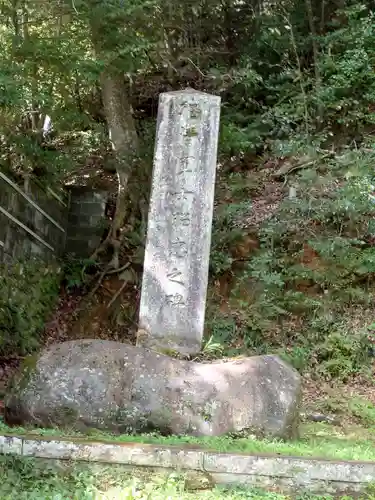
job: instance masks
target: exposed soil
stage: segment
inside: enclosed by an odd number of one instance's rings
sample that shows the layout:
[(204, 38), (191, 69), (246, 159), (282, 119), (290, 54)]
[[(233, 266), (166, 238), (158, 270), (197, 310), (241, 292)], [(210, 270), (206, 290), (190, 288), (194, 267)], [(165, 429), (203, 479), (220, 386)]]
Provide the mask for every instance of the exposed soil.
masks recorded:
[(125, 283), (116, 276), (111, 276), (104, 280), (93, 297), (88, 296), (78, 292), (72, 293), (63, 292), (53, 316), (46, 326), (44, 334), (44, 341), (46, 345), (67, 340), (87, 338), (95, 338), (125, 342), (134, 342), (134, 338), (136, 327), (135, 321), (138, 301), (137, 297), (138, 291), (130, 285), (125, 286), (114, 302), (113, 299)]
[[(307, 377), (304, 377), (303, 402), (303, 408), (307, 411), (313, 412), (318, 410), (327, 414), (332, 414), (340, 412), (345, 408), (345, 404), (349, 399), (358, 398), (362, 398), (375, 405), (375, 386), (373, 382), (360, 377), (353, 378), (347, 384), (334, 382), (326, 383), (319, 381), (314, 381)], [(375, 364), (374, 362), (373, 371), (375, 376)], [(340, 416), (344, 419), (343, 415)]]

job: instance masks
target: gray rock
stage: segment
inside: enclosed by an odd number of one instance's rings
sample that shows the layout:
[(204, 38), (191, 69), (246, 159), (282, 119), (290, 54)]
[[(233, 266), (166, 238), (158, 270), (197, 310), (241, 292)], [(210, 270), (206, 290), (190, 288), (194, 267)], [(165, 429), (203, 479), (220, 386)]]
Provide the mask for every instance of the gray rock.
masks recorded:
[(154, 430), (167, 434), (205, 436), (216, 436), (231, 433), (249, 432), (258, 435), (291, 438), (296, 436), (298, 423), (301, 382), (299, 374), (276, 356), (263, 356), (237, 359), (226, 362), (200, 363), (179, 360), (142, 348), (116, 342), (95, 340), (78, 340), (55, 345), (45, 349), (38, 355), (28, 358), (18, 374), (13, 379), (5, 399), (5, 419), (8, 424), (50, 426), (82, 430), (92, 428), (121, 432), (148, 432)]

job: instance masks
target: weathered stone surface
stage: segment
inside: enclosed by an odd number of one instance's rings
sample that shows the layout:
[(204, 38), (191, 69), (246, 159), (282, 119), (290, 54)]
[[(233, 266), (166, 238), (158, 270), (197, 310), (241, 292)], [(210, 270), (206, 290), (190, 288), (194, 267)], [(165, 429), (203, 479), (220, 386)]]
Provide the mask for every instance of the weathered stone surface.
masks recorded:
[[(145, 466), (197, 470), (203, 469), (203, 450), (163, 446), (156, 446), (144, 444), (126, 443), (82, 442), (81, 438), (69, 440), (61, 439), (24, 439), (22, 444), (22, 439), (16, 438), (21, 444), (16, 449), (13, 442), (10, 454), (21, 454), (28, 457), (100, 462), (138, 466)], [(1, 438), (9, 440), (15, 438), (5, 438), (0, 436), (0, 447), (1, 445)]]
[(210, 248), (220, 110), (220, 97), (190, 90), (160, 94), (152, 186), (139, 318), (140, 333), (136, 344), (158, 350), (165, 348), (188, 354), (200, 352), (204, 323)]
[(261, 471), (264, 476), (283, 478), (295, 478), (301, 483), (307, 483), (312, 479), (322, 481), (339, 481), (356, 483), (369, 482), (374, 481), (375, 467), (375, 463), (365, 462), (359, 468), (357, 462), (339, 462), (327, 460), (320, 460), (309, 458), (286, 457), (281, 456), (277, 457), (262, 456), (230, 454), (221, 454), (213, 452), (206, 452), (204, 458), (204, 471), (211, 473), (220, 473), (242, 475), (246, 474), (251, 475), (258, 475)]
[(0, 455), (13, 454), (17, 455), (21, 455), (22, 451), (22, 439), (18, 437), (4, 436), (0, 436)]
[[(231, 486), (242, 486), (254, 488), (260, 488), (274, 492), (288, 494), (293, 498), (300, 497), (302, 493), (322, 495), (324, 499), (329, 495), (335, 495), (335, 498), (358, 498), (358, 493), (361, 492), (365, 493), (368, 487), (373, 481), (360, 483), (350, 481), (350, 477), (347, 481), (329, 481), (321, 480), (311, 477), (306, 480), (301, 480), (296, 474), (289, 477), (270, 476), (262, 474), (261, 469), (255, 474), (215, 473), (210, 474), (212, 481), (216, 484)], [(274, 460), (274, 458), (270, 456), (270, 460)], [(358, 464), (358, 468), (362, 467)]]
[(112, 443), (94, 442), (82, 442), (82, 439), (70, 440), (60, 439), (25, 439), (23, 443), (22, 455), (30, 457), (57, 459), (110, 463), (117, 464), (132, 464), (132, 456), (135, 452), (134, 446), (130, 446)]
[(13, 381), (5, 400), (5, 420), (11, 424), (33, 424), (47, 426), (59, 426), (78, 429), (95, 428), (126, 432), (143, 432), (155, 429), (165, 433), (216, 436), (246, 430), (269, 436), (292, 437), (296, 431), (300, 393), (300, 379), (299, 374), (275, 356), (263, 356), (206, 364), (177, 360), (149, 350), (115, 342), (95, 340), (78, 340), (55, 345), (44, 350), (38, 357), (30, 358)]
[(132, 447), (131, 464), (137, 466), (147, 466), (171, 468), (199, 470), (203, 468), (203, 463), (204, 451), (198, 449), (194, 450), (190, 450), (189, 448), (183, 448), (163, 446), (143, 445), (140, 444)]

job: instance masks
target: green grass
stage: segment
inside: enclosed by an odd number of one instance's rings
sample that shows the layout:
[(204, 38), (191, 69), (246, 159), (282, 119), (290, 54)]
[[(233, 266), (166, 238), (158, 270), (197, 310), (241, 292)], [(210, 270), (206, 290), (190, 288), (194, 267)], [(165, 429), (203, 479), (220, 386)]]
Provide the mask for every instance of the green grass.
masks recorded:
[(301, 426), (302, 437), (298, 440), (286, 442), (279, 440), (258, 440), (254, 438), (235, 438), (227, 436), (223, 437), (197, 438), (189, 436), (172, 436), (164, 437), (156, 434), (134, 435), (113, 435), (95, 430), (85, 434), (76, 432), (64, 432), (54, 429), (42, 429), (10, 428), (1, 422), (0, 427), (0, 433), (7, 434), (48, 437), (82, 438), (86, 440), (125, 443), (142, 443), (202, 447), (223, 452), (238, 452), (254, 454), (275, 454), (295, 456), (348, 460), (375, 461), (375, 429), (365, 429), (359, 426), (353, 426), (344, 430), (339, 427), (321, 423), (311, 424), (305, 424)]
[[(82, 466), (26, 459), (12, 458), (0, 456), (0, 499), (5, 500), (64, 500), (192, 500), (198, 499), (205, 500), (241, 500), (250, 499), (283, 500), (292, 498), (296, 500), (323, 499), (327, 500), (333, 498), (329, 496), (301, 495), (292, 497), (250, 488), (235, 488), (231, 489), (215, 487), (203, 491), (193, 490), (188, 478), (176, 473), (171, 473), (164, 475), (139, 471), (128, 472), (123, 469), (99, 467), (92, 469)], [(375, 499), (373, 495), (364, 493), (362, 499)], [(341, 497), (348, 500), (352, 497)]]

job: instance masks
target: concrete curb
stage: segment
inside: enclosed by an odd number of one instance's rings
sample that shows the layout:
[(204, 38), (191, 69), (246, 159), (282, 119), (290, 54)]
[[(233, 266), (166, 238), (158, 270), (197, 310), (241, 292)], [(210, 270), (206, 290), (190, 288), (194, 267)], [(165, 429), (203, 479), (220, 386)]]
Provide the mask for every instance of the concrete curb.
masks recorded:
[(333, 461), (313, 458), (216, 452), (191, 446), (180, 447), (134, 443), (102, 442), (78, 439), (1, 435), (0, 440), (0, 454), (12, 455), (42, 459), (79, 461), (156, 469), (175, 469), (199, 475), (209, 480), (211, 484), (237, 484), (292, 491), (306, 490), (318, 493), (354, 493), (365, 490), (371, 483), (375, 483), (375, 462)]

